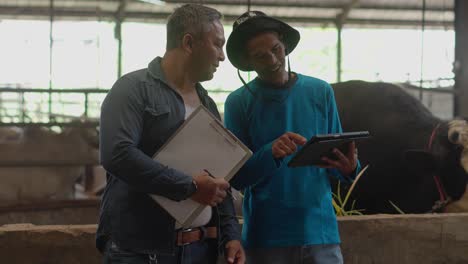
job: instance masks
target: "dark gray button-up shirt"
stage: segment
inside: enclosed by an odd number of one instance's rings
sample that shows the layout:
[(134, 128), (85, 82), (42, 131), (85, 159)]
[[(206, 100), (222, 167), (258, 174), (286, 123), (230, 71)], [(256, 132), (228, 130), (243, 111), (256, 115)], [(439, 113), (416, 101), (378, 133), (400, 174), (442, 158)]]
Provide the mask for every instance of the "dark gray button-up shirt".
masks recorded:
[[(130, 73), (120, 78), (110, 90), (102, 104), (100, 126), (100, 155), (101, 163), (107, 172), (107, 182), (102, 201), (97, 236), (97, 247), (102, 250), (107, 240), (111, 239), (120, 247), (138, 252), (172, 254), (175, 246), (175, 220), (150, 197), (148, 193), (161, 195), (176, 201), (187, 199), (194, 193), (191, 177), (157, 162), (151, 158), (184, 121), (185, 109), (182, 97), (167, 84), (160, 66), (161, 58), (158, 57), (151, 62), (147, 68)], [(223, 242), (235, 239), (240, 240), (239, 228), (231, 198), (228, 196), (218, 207), (218, 211), (214, 210), (213, 216), (209, 225), (217, 225), (221, 227), (221, 238)], [(219, 114), (215, 104), (201, 85), (197, 84), (196, 88), (202, 104), (219, 118)], [(193, 135), (195, 140), (198, 135)]]

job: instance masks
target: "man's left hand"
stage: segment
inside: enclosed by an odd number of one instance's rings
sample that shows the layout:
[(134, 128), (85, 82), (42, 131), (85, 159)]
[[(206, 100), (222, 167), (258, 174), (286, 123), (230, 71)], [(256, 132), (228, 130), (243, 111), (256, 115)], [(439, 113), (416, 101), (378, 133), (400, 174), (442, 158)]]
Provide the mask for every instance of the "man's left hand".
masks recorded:
[(245, 253), (243, 248), (239, 240), (232, 240), (228, 242), (227, 241), (225, 248), (225, 256), (227, 263), (232, 264), (244, 264), (246, 260)]
[(327, 162), (327, 165), (319, 166), (325, 168), (335, 168), (339, 170), (343, 175), (350, 176), (355, 170), (357, 166), (357, 159), (358, 155), (354, 140), (348, 144), (349, 146), (346, 155), (341, 152), (341, 151), (337, 149), (333, 149), (333, 153), (335, 154), (338, 159), (334, 160), (326, 157), (322, 157), (323, 161)]

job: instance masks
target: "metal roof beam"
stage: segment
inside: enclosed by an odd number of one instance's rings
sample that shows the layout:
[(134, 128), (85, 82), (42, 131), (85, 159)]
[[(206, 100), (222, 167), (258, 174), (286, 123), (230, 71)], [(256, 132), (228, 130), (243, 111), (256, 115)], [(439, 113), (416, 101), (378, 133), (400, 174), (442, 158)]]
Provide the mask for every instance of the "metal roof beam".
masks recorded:
[[(54, 16), (56, 20), (64, 17), (69, 18), (97, 18), (115, 22), (115, 11), (108, 11), (96, 9), (73, 9), (57, 8), (54, 9)], [(0, 17), (3, 15), (11, 15), (24, 17), (41, 18), (47, 18), (50, 11), (48, 7), (44, 7), (26, 8), (22, 7), (0, 6)], [(365, 19), (347, 18), (347, 24), (363, 25), (404, 26), (420, 26), (422, 22), (418, 19), (412, 20), (371, 19)], [(170, 14), (170, 12), (144, 12), (126, 11), (125, 16), (126, 20), (137, 21), (152, 21), (163, 20), (165, 21)], [(276, 18), (289, 22), (295, 23), (312, 24), (335, 23), (335, 18), (326, 18), (308, 17), (302, 16), (298, 17), (282, 16), (276, 16)], [(426, 25), (430, 27), (442, 27), (453, 28), (453, 21), (427, 20)], [(239, 16), (235, 15), (224, 15), (224, 20), (233, 21)]]
[(116, 13), (116, 17), (119, 21), (120, 19), (123, 20), (124, 18), (128, 2), (128, 0), (120, 0), (119, 3)]
[(351, 0), (343, 9), (341, 13), (340, 13), (336, 16), (336, 20), (337, 26), (342, 27), (342, 26), (345, 22), (347, 19), (349, 14), (353, 7), (354, 7), (359, 4), (359, 0)]
[[(335, 3), (325, 3), (303, 2), (275, 1), (276, 0), (264, 1), (259, 1), (251, 0), (250, 4), (251, 6), (266, 7), (293, 7), (322, 8), (328, 8), (343, 9), (346, 5)], [(401, 5), (383, 4), (379, 5), (371, 4), (367, 4), (361, 3), (359, 6), (360, 9), (368, 9), (383, 10), (420, 11), (421, 9), (421, 5)], [(213, 0), (204, 0), (202, 4), (209, 5), (225, 5), (238, 6), (247, 5), (245, 1), (235, 1)], [(452, 10), (452, 6), (427, 6), (425, 11), (440, 11), (440, 12)], [(196, 3), (201, 3), (197, 0), (188, 1), (184, 0), (167, 0), (163, 2), (169, 3), (180, 4), (185, 4), (189, 2)]]

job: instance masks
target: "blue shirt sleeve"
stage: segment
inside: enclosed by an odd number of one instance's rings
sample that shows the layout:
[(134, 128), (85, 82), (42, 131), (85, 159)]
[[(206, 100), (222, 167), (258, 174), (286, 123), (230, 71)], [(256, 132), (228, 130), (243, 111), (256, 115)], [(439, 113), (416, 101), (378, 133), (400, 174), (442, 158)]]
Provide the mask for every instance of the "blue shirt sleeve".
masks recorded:
[[(283, 163), (282, 159), (274, 159), (272, 152), (272, 146), (273, 142), (270, 142), (254, 152), (252, 156), (231, 180), (230, 185), (239, 190), (240, 190), (255, 184), (263, 179), (263, 177), (269, 177), (266, 175), (271, 175), (273, 171), (277, 170)], [(225, 103), (224, 120), (226, 128), (230, 130), (233, 134), (241, 140), (247, 147), (252, 148), (251, 144), (249, 142), (247, 131), (247, 117), (238, 99), (237, 95), (231, 94), (227, 99)]]

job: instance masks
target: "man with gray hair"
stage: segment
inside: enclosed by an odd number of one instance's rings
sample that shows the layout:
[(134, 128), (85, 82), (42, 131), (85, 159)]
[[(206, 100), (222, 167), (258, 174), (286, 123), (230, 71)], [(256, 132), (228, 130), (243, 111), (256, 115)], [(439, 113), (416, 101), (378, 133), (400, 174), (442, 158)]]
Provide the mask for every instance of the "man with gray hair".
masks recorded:
[[(96, 242), (98, 249), (104, 253), (104, 263), (216, 263), (219, 249), (223, 249), (228, 263), (245, 263), (244, 251), (240, 243), (239, 225), (236, 218), (232, 200), (226, 193), (230, 187), (228, 182), (221, 178), (213, 178), (202, 170), (194, 175), (187, 175), (182, 172), (153, 160), (152, 157), (171, 136), (197, 106), (202, 105), (209, 109), (216, 117), (220, 118), (216, 105), (199, 82), (212, 79), (220, 61), (225, 59), (223, 47), (225, 41), (223, 28), (220, 21), (222, 15), (216, 10), (205, 6), (189, 4), (176, 9), (168, 19), (167, 28), (167, 46), (164, 56), (155, 58), (145, 69), (126, 74), (115, 83), (102, 104), (100, 127), (100, 147), (101, 163), (107, 173), (107, 183), (102, 202)], [(193, 222), (189, 229), (184, 228), (151, 198), (148, 194), (156, 194), (175, 201), (190, 199), (208, 206)]]

